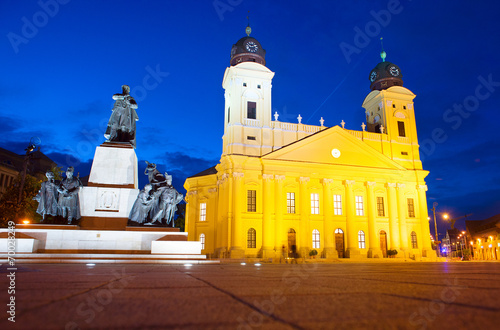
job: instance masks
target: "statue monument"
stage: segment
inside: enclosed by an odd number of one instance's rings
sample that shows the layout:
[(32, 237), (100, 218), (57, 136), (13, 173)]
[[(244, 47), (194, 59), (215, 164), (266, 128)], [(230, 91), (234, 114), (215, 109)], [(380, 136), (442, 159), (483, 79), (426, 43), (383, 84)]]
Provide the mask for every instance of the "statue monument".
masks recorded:
[(36, 212), (42, 216), (42, 222), (46, 219), (46, 215), (57, 216), (58, 214), (58, 189), (59, 183), (54, 180), (54, 173), (50, 171), (46, 172), (47, 181), (41, 182), (41, 187), (37, 195), (32, 199), (38, 201), (38, 206)]
[(137, 224), (152, 225), (156, 223), (169, 226), (174, 228), (174, 215), (177, 208), (177, 204), (182, 201), (183, 197), (172, 185), (172, 176), (167, 174), (163, 175), (156, 169), (156, 164), (147, 162), (147, 167), (144, 174), (148, 175), (149, 182), (139, 194), (133, 206), (129, 216), (129, 220)]
[(135, 149), (136, 145), (136, 123), (139, 119), (136, 110), (138, 107), (136, 102), (133, 97), (129, 95), (130, 91), (130, 87), (127, 85), (122, 85), (122, 94), (114, 94), (112, 98), (116, 101), (112, 110), (112, 114), (109, 120), (106, 131), (104, 135), (108, 142), (129, 142)]
[(57, 190), (59, 193), (58, 205), (59, 209), (59, 213), (62, 217), (67, 218), (68, 224), (72, 224), (72, 220), (80, 220), (80, 214), (79, 192), (82, 185), (79, 179), (73, 176), (74, 171), (74, 167), (69, 167), (66, 172), (66, 178), (62, 180)]

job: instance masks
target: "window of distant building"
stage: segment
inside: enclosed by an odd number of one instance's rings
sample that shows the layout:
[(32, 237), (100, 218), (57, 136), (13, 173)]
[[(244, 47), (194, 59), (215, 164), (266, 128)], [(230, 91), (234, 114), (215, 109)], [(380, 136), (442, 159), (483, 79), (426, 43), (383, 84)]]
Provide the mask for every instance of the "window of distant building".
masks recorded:
[(356, 214), (358, 216), (363, 216), (364, 214), (363, 200), (363, 196), (355, 196)]
[(254, 228), (250, 228), (247, 233), (247, 248), (256, 248), (256, 231)]
[(293, 192), (287, 192), (287, 213), (292, 214), (296, 213), (295, 212), (295, 193)]
[(411, 233), (411, 241), (412, 249), (416, 249), (418, 248), (417, 239), (417, 235), (413, 230)]
[(319, 249), (320, 247), (320, 232), (316, 229), (314, 229), (312, 233), (312, 241), (313, 249)]
[(378, 216), (382, 216), (381, 217), (385, 216), (384, 206), (384, 202), (383, 197), (377, 197), (377, 212)]
[(205, 234), (201, 233), (203, 234), (200, 234), (199, 238), (201, 243), (201, 249), (204, 250), (205, 248)]
[(361, 229), (358, 233), (358, 246), (360, 249), (364, 249), (366, 248), (365, 241), (365, 234)]
[(256, 212), (256, 190), (248, 190), (247, 193), (247, 211), (250, 212)]
[(408, 209), (408, 217), (414, 218), (415, 217), (414, 204), (414, 200), (413, 198), (409, 198), (407, 199)]
[(404, 137), (406, 136), (405, 131), (405, 127), (404, 122), (400, 121), (398, 121), (398, 127), (399, 135), (400, 137)]
[(206, 203), (200, 203), (199, 216), (199, 221), (206, 221)]
[(319, 214), (319, 194), (317, 193), (311, 193), (311, 214)]
[(334, 215), (342, 215), (342, 199), (341, 195), (338, 194), (333, 196), (334, 202)]
[(247, 101), (247, 118), (250, 119), (256, 119), (256, 102)]

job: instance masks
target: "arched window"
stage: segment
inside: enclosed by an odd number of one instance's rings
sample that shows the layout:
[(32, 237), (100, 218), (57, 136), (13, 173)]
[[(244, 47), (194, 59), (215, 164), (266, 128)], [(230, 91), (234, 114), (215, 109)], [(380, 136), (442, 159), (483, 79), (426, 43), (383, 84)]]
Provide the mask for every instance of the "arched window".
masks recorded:
[(312, 241), (313, 249), (321, 248), (320, 247), (320, 232), (316, 229), (314, 229), (312, 233)]
[(205, 234), (201, 233), (203, 234), (200, 234), (199, 239), (201, 243), (201, 249), (204, 250), (205, 248)]
[(256, 248), (256, 231), (254, 228), (250, 228), (247, 233), (247, 248)]
[(412, 249), (416, 249), (418, 248), (417, 239), (417, 235), (413, 230), (411, 233), (411, 243)]
[(360, 249), (364, 249), (366, 248), (365, 241), (365, 234), (361, 229), (358, 233), (358, 246)]

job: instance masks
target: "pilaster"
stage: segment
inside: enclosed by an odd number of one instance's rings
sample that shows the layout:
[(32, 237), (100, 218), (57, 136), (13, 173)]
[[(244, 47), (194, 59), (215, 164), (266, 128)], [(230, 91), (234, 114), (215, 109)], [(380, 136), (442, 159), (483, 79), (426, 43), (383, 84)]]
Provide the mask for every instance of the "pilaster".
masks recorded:
[(299, 177), (300, 211), (300, 227), (299, 238), (300, 246), (297, 248), (301, 256), (306, 256), (309, 250), (307, 242), (309, 235), (309, 227), (308, 220), (310, 212), (310, 197), (308, 194), (308, 188), (307, 186), (310, 179), (309, 177)]
[(397, 208), (398, 208), (395, 189), (397, 183), (387, 183), (386, 185), (388, 197), (388, 203), (389, 225), (390, 249), (399, 249), (399, 232), (397, 224)]
[(287, 238), (283, 229), (284, 228), (283, 219), (284, 208), (283, 201), (284, 203), (283, 188), (283, 183), (285, 179), (285, 175), (275, 175), (275, 199), (274, 197), (275, 203), (275, 236), (274, 245), (276, 251), (282, 251), (282, 246), (285, 242)]
[(368, 245), (369, 247), (367, 256), (370, 258), (376, 258), (374, 257), (382, 258), (383, 256), (380, 247), (379, 239), (377, 241), (376, 224), (375, 220), (376, 212), (375, 206), (376, 207), (374, 191), (375, 182), (366, 181), (367, 197), (367, 205), (368, 227)]
[[(405, 184), (397, 183), (396, 187), (398, 204), (399, 231), (400, 237), (400, 250), (404, 251), (408, 250), (408, 239), (406, 221), (406, 205), (404, 196), (404, 192)], [(404, 258), (404, 253), (400, 256)]]
[(422, 244), (422, 257), (436, 258), (436, 252), (432, 248), (430, 240), (430, 230), (428, 217), (426, 197), (427, 185), (418, 185), (416, 186), (418, 193), (419, 213), (420, 217), (421, 229), (421, 237), (420, 241), (417, 237), (418, 244)]
[(230, 258), (244, 258), (244, 248), (243, 250), (244, 235), (242, 225), (242, 217), (244, 197), (244, 193), (243, 188), (244, 188), (243, 181), (244, 173), (233, 172), (232, 178), (233, 182), (233, 204), (234, 214), (232, 223), (232, 233), (231, 238), (232, 242), (230, 252)]
[(346, 213), (347, 219), (346, 224), (347, 244), (346, 255), (348, 258), (352, 258), (361, 255), (357, 243), (357, 234), (355, 222), (355, 204), (353, 192), (353, 186), (356, 182), (353, 180), (345, 180), (344, 183), (345, 188), (346, 204)]
[(322, 203), (324, 212), (323, 223), (323, 242), (324, 240), (323, 256), (328, 259), (338, 259), (338, 254), (336, 250), (334, 242), (333, 215), (333, 199), (332, 195), (331, 186), (334, 180), (326, 178), (322, 180), (323, 188), (323, 201)]
[(263, 229), (262, 258), (273, 258), (275, 254), (274, 247), (274, 225), (271, 218), (273, 204), (273, 197), (271, 189), (272, 187), (272, 182), (274, 179), (274, 175), (270, 174), (262, 174), (263, 188)]

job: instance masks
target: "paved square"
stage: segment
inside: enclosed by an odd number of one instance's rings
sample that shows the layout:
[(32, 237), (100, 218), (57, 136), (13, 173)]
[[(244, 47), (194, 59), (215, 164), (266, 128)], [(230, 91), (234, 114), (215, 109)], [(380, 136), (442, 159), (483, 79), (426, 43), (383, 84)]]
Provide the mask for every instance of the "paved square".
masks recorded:
[(113, 329), (172, 329), (349, 329), (358, 328), (381, 329), (495, 329), (500, 323), (500, 263), (486, 262), (451, 262), (447, 263), (415, 262), (360, 262), (344, 261), (331, 264), (255, 264), (185, 265), (113, 264), (98, 264), (92, 267), (84, 264), (19, 264), (15, 282), (16, 324), (7, 321), (8, 286), (6, 265), (0, 268), (2, 278), (1, 299), (4, 310), (0, 319), (1, 329), (67, 329), (90, 328)]

